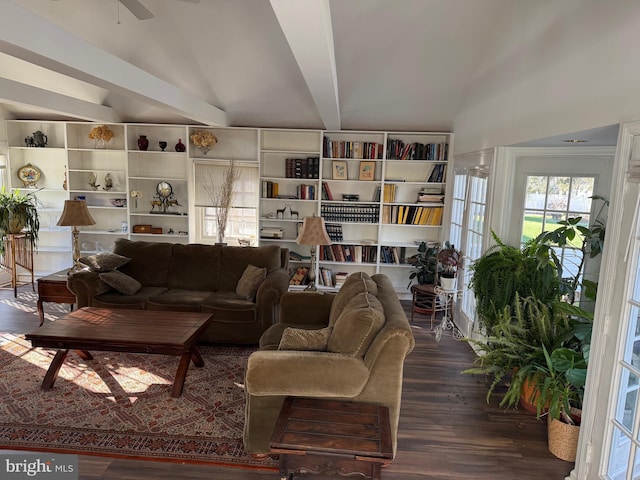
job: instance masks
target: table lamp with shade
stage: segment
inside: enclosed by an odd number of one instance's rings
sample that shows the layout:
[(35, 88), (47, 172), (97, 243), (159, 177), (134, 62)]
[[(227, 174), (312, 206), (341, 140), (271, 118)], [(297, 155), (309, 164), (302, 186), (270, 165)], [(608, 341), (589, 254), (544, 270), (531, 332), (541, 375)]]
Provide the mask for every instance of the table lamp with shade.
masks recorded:
[(302, 227), (295, 242), (300, 245), (310, 245), (311, 263), (309, 273), (309, 283), (304, 291), (316, 291), (316, 272), (315, 268), (316, 258), (316, 245), (329, 245), (332, 243), (326, 231), (324, 218), (315, 216), (304, 218)]
[(69, 226), (73, 227), (72, 232), (72, 248), (74, 264), (69, 273), (75, 272), (83, 268), (79, 261), (80, 255), (80, 250), (78, 236), (79, 235), (78, 226), (86, 226), (96, 224), (87, 207), (86, 201), (82, 200), (65, 200), (64, 208), (61, 216), (57, 223), (58, 226)]

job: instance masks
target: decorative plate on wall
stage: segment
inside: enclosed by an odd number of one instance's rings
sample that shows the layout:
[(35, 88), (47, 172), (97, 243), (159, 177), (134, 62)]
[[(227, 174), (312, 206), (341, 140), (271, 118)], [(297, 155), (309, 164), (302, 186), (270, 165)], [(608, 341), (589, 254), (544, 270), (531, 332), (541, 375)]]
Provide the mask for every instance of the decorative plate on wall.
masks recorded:
[(18, 169), (17, 174), (18, 178), (22, 181), (25, 187), (29, 188), (33, 188), (37, 187), (37, 182), (41, 176), (41, 171), (36, 167), (30, 164), (26, 164), (26, 165)]

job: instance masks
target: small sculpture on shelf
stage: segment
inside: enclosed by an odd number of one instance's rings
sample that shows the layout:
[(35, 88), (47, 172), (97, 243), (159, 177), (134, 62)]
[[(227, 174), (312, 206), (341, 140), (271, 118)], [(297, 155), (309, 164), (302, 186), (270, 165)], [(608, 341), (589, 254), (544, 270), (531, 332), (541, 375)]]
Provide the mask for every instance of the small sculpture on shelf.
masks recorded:
[[(165, 181), (157, 183), (155, 198), (151, 202), (152, 208), (150, 213), (172, 214), (179, 215), (179, 212), (169, 212), (168, 209), (172, 206), (181, 206), (177, 199), (173, 199), (173, 190), (171, 184)], [(154, 210), (158, 206), (158, 211)]]
[(97, 184), (96, 185), (97, 177), (94, 172), (90, 172), (88, 175), (88, 183), (91, 188), (93, 191), (97, 191), (100, 186), (101, 185)]
[(105, 184), (102, 190), (109, 191), (113, 188), (113, 181), (111, 176), (108, 172), (105, 176)]
[[(297, 219), (299, 219), (299, 212), (297, 211), (292, 210), (292, 208), (291, 204), (285, 204), (285, 206), (281, 209), (277, 209), (276, 212), (276, 218), (280, 218), (280, 215), (282, 215), (282, 219), (289, 218), (293, 220), (294, 214)], [(288, 217), (287, 217), (286, 213), (288, 209), (289, 213)]]

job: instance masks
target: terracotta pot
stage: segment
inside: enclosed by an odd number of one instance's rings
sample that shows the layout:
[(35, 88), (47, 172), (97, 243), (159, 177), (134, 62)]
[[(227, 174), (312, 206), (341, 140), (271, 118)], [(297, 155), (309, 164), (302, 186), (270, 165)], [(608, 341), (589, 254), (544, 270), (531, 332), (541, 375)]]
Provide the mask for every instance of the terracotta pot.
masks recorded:
[(537, 401), (539, 397), (539, 392), (535, 392), (535, 384), (530, 378), (526, 378), (522, 383), (520, 400), (520, 406), (525, 410), (531, 413), (537, 414)]

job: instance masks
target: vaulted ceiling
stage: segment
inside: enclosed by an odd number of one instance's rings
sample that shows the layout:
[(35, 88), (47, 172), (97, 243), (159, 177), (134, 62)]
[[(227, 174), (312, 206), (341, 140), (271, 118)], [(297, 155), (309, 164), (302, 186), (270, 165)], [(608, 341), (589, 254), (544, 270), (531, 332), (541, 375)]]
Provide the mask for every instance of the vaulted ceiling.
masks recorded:
[(468, 81), (483, 52), (488, 37), (506, 0), (139, 0), (154, 16), (140, 21), (118, 0), (0, 0), (0, 102), (10, 118), (70, 119), (117, 122), (192, 123), (235, 126), (450, 131)]

